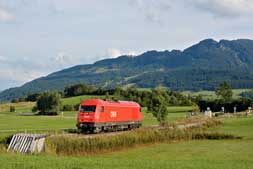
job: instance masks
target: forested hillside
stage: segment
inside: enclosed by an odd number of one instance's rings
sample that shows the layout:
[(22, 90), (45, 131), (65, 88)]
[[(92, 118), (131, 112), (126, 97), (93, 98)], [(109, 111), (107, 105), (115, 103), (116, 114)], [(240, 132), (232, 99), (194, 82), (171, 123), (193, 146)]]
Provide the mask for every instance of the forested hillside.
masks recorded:
[(167, 51), (149, 51), (137, 56), (119, 56), (118, 58), (102, 60), (88, 65), (80, 65), (53, 73), (45, 77), (39, 78), (25, 84), (23, 86), (6, 90), (0, 93), (0, 101), (8, 100), (25, 95), (28, 93), (39, 92), (50, 90), (63, 90), (65, 86), (77, 83), (84, 83), (107, 88), (118, 86), (129, 86), (133, 85), (137, 87), (148, 88), (159, 86), (164, 86), (174, 90), (214, 90), (221, 82), (226, 81), (230, 83), (233, 88), (253, 88), (253, 40), (249, 40), (243, 39), (230, 41), (226, 40), (216, 41), (211, 39), (207, 39), (182, 51), (178, 50)]

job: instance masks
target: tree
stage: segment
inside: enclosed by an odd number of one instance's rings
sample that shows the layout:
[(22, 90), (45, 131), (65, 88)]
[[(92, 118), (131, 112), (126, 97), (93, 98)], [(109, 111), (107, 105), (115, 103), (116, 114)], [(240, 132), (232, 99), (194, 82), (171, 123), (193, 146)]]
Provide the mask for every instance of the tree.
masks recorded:
[(37, 101), (37, 109), (39, 110), (39, 114), (42, 115), (57, 115), (59, 113), (61, 105), (61, 100), (60, 102), (61, 97), (59, 93), (55, 92), (54, 93), (46, 92), (41, 95)]
[(152, 91), (150, 103), (148, 106), (148, 111), (152, 113), (157, 119), (160, 123), (161, 125), (165, 124), (167, 119), (168, 113), (168, 111), (165, 97), (163, 95), (163, 91), (162, 91), (159, 89), (156, 89), (152, 90)]
[(96, 88), (94, 85), (91, 85), (87, 87), (87, 92), (88, 94), (92, 94), (96, 92), (97, 89)]
[(217, 88), (215, 92), (218, 97), (220, 97), (223, 102), (227, 102), (231, 101), (233, 94), (231, 87), (227, 82), (224, 82), (220, 84), (218, 88)]
[(25, 100), (28, 101), (34, 102), (37, 101), (40, 95), (39, 93), (34, 93), (32, 94), (30, 93), (26, 96)]
[(20, 100), (16, 98), (12, 100), (11, 99), (11, 103), (18, 103), (19, 101)]
[(67, 97), (78, 96), (86, 94), (89, 94), (88, 91), (89, 90), (87, 86), (88, 85), (82, 84), (77, 84), (70, 86), (66, 86), (64, 90), (64, 96)]
[[(104, 91), (103, 87), (99, 87), (95, 92), (96, 95), (104, 95), (105, 93), (105, 89)], [(108, 92), (107, 91), (107, 93), (108, 93)]]
[(122, 88), (118, 86), (118, 88), (117, 86), (114, 90), (114, 95), (115, 95), (120, 98), (121, 96), (121, 94)]

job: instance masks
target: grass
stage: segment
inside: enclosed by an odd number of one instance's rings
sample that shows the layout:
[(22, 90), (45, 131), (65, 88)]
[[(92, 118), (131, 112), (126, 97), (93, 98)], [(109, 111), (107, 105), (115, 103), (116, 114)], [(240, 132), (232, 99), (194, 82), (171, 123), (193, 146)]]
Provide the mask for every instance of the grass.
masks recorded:
[[(68, 112), (63, 112), (63, 118), (61, 115), (61, 112), (59, 116), (19, 116), (17, 111), (16, 113), (4, 112), (0, 113), (0, 132), (8, 130), (32, 131), (33, 130), (55, 130), (65, 128), (75, 128), (77, 112), (75, 111), (66, 111)], [(173, 122), (181, 118), (185, 117), (187, 111), (191, 109), (191, 107), (171, 107), (169, 108), (170, 112), (168, 118), (169, 122)], [(144, 126), (151, 125), (157, 125), (158, 123), (151, 113), (147, 113), (145, 107), (143, 110), (143, 124)], [(19, 109), (18, 106), (17, 109)]]
[[(89, 168), (98, 169), (108, 169), (115, 168), (120, 169), (135, 168), (140, 169), (144, 168), (151, 169), (160, 168), (185, 169), (236, 169), (240, 168), (245, 169), (251, 169), (253, 164), (252, 157), (252, 151), (248, 151), (252, 146), (253, 144), (243, 142), (240, 146), (230, 146), (237, 143), (237, 141), (227, 141), (194, 141), (171, 144), (162, 144), (119, 152), (94, 156), (84, 157), (68, 157), (60, 156), (62, 157), (45, 155), (31, 156), (12, 155), (10, 154), (1, 156), (0, 163), (1, 168), (10, 169), (18, 168), (25, 169), (31, 168), (36, 169), (91, 169)], [(215, 149), (210, 147), (217, 147)]]
[(83, 95), (85, 96), (79, 96), (68, 98), (63, 98), (62, 100), (62, 104), (65, 105), (74, 105), (78, 104), (82, 101), (87, 99), (96, 98), (105, 98), (105, 96), (88, 95)]
[(117, 151), (109, 153), (79, 157), (63, 156), (40, 154), (42, 155), (25, 155), (27, 156), (12, 154), (0, 153), (0, 168), (9, 169), (19, 168), (24, 169), (91, 169), (89, 168), (98, 169), (109, 169), (113, 168), (122, 169), (134, 168), (139, 169), (145, 168), (146, 169), (162, 169), (166, 168), (179, 169), (236, 169), (240, 168), (243, 169), (249, 169), (253, 168), (253, 150), (252, 152), (253, 143), (252, 132), (253, 126), (253, 118), (232, 118), (224, 120), (224, 125), (211, 130), (235, 134), (241, 133), (245, 137), (241, 140), (201, 140), (183, 141), (170, 143), (154, 144), (132, 148), (122, 151)]
[[(34, 102), (22, 102), (20, 103), (8, 103), (0, 105), (0, 132), (6, 132), (6, 130), (32, 131), (37, 130), (58, 130), (62, 129), (71, 128), (71, 129), (75, 128), (76, 121), (77, 111), (66, 111), (62, 113), (58, 116), (53, 117), (51, 116), (20, 116), (20, 114), (25, 113), (31, 112), (32, 108), (35, 104)], [(168, 121), (173, 122), (181, 118), (185, 118), (186, 112), (192, 109), (192, 107), (169, 107), (169, 112)], [(67, 104), (72, 105), (79, 104), (82, 100), (86, 99), (95, 98), (104, 98), (104, 96), (84, 95), (86, 96), (80, 96), (62, 99), (62, 104), (65, 105)], [(151, 113), (147, 113), (146, 108), (143, 108), (143, 126), (150, 125), (157, 125), (158, 123)], [(17, 112), (9, 112), (10, 106), (14, 106)]]
[(5, 116), (1, 115), (0, 118), (0, 132), (6, 130), (54, 130), (64, 128), (75, 128), (75, 125), (76, 119), (72, 118), (66, 118), (58, 116), (57, 117), (51, 116), (15, 116), (17, 115), (11, 116)]
[(234, 118), (224, 119), (224, 125), (213, 129), (209, 129), (212, 131), (219, 131), (225, 133), (231, 134), (238, 135), (245, 137), (245, 139), (252, 140), (253, 140), (253, 117), (244, 118), (242, 117), (237, 117), (239, 118)]
[[(123, 150), (119, 150), (107, 153), (77, 157), (42, 154), (40, 155), (23, 155), (7, 153), (4, 147), (0, 145), (0, 168), (9, 169), (19, 168), (22, 169), (75, 169), (109, 169), (114, 168), (121, 169), (134, 168), (139, 169), (143, 168), (148, 169), (170, 168), (175, 169), (228, 169), (249, 169), (253, 168), (253, 151), (251, 151), (253, 146), (253, 118), (240, 117), (240, 118), (221, 119), (224, 125), (214, 128), (210, 128), (206, 131), (243, 136), (242, 140), (201, 140), (181, 141), (175, 140), (169, 143), (150, 143), (146, 145), (128, 147)], [(76, 112), (64, 112), (64, 117), (32, 116), (17, 116), (21, 112), (25, 112), (29, 111), (34, 103), (20, 103), (15, 105), (17, 112), (13, 113), (8, 112), (10, 105), (0, 105), (0, 130), (5, 129), (13, 129), (17, 130), (30, 129), (43, 129), (52, 131), (56, 129), (65, 128), (75, 128), (76, 116)], [(169, 116), (168, 120), (171, 122), (185, 117), (187, 111), (192, 109), (192, 107), (169, 107)], [(145, 108), (143, 110), (144, 125), (153, 125), (158, 124), (152, 114), (147, 114)], [(65, 99), (65, 103), (75, 103), (80, 101), (80, 98)], [(9, 132), (0, 132), (0, 139), (9, 135)]]
[[(204, 91), (195, 92), (189, 91), (187, 91), (181, 92), (185, 95), (191, 95), (193, 96), (202, 95), (204, 99), (216, 99), (217, 97), (215, 93), (215, 91), (208, 91), (204, 90)], [(233, 98), (237, 98), (241, 97), (239, 95), (244, 92), (253, 90), (251, 89), (233, 89)]]
[(112, 152), (124, 149), (141, 145), (145, 145), (153, 143), (157, 143), (177, 141), (184, 140), (201, 140), (208, 139), (212, 140), (229, 139), (240, 139), (240, 137), (234, 136), (230, 134), (225, 134), (213, 132), (208, 132), (201, 129), (193, 128), (195, 129), (183, 129), (185, 130), (177, 129), (165, 128), (161, 129), (155, 128), (141, 128), (143, 129), (138, 129), (130, 132), (126, 132), (118, 134), (119, 135), (103, 136), (98, 135), (92, 138), (88, 138), (69, 136), (61, 136), (63, 135), (51, 137), (47, 139), (46, 152), (48, 152), (60, 155), (66, 155), (70, 156), (77, 155), (83, 155), (98, 154), (106, 152)]
[[(13, 114), (24, 113), (31, 112), (32, 107), (36, 104), (33, 102), (21, 102), (19, 103), (10, 103), (0, 104), (0, 115), (2, 114), (9, 115)], [(14, 106), (16, 110), (16, 112), (11, 113), (9, 112), (10, 110), (10, 106)]]

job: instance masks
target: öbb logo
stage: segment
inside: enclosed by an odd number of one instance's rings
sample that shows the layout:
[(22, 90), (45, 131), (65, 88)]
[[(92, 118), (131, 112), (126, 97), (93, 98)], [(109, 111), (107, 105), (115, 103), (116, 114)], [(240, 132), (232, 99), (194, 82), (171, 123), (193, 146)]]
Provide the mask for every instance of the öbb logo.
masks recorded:
[(110, 114), (111, 119), (112, 118), (116, 118), (117, 116), (117, 112), (115, 111), (111, 111)]

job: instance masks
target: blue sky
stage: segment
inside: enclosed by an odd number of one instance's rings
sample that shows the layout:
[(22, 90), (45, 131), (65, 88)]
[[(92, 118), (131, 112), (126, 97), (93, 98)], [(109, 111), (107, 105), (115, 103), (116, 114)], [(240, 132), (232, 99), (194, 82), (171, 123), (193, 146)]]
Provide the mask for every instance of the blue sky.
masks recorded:
[(116, 0), (37, 0), (0, 0), (0, 90), (21, 85), (28, 81), (64, 68), (70, 67), (79, 64), (87, 64), (105, 58), (115, 57), (124, 54), (136, 55), (149, 50), (162, 50), (183, 49), (206, 38), (212, 38), (217, 40), (224, 39), (233, 39), (244, 38), (253, 39), (253, 0), (126, 0), (122, 1)]

